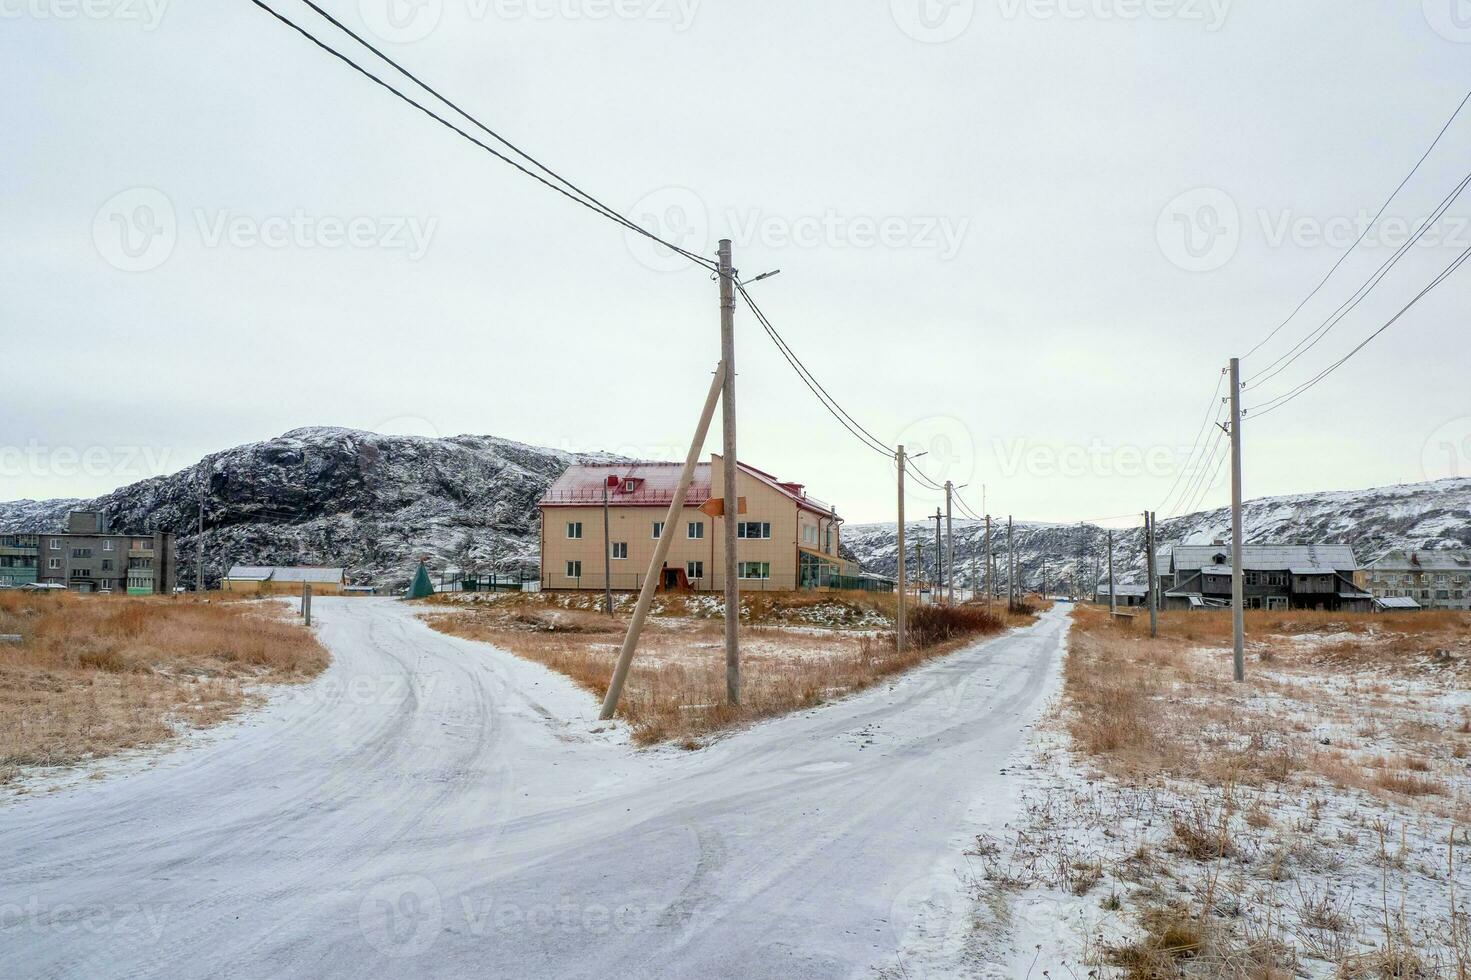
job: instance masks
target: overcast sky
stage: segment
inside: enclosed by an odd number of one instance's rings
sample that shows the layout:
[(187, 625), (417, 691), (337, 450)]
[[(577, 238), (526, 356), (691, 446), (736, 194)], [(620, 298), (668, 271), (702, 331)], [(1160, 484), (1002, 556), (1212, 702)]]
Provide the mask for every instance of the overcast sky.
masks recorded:
[[(997, 514), (1066, 522), (1171, 507), (1168, 498), (1229, 356), (1249, 351), (1305, 297), (1419, 157), (1471, 86), (1471, 12), (1458, 0), (1347, 4), (1340, 0), (742, 0), (320, 0), (329, 9), (542, 161), (686, 247), (707, 253), (729, 235), (743, 276), (782, 269), (752, 290), (780, 331), (835, 396), (880, 439), (931, 453), (921, 464)], [(424, 434), (488, 433), (539, 445), (679, 458), (719, 351), (716, 285), (706, 274), (651, 250), (422, 117), (244, 0), (0, 0), (4, 300), (0, 307), (0, 499), (90, 495), (303, 425), (335, 425)], [(1244, 429), (1248, 496), (1371, 486), (1471, 471), (1467, 269), (1308, 394)], [(893, 519), (893, 469), (829, 418), (743, 309), (737, 323), (741, 457), (801, 483), (852, 520)], [(1244, 364), (1247, 377), (1270, 365), (1351, 296), (1465, 174), (1471, 137), (1469, 106), (1375, 232), (1292, 322)], [(1244, 397), (1256, 405), (1316, 374), (1390, 317), (1471, 242), (1471, 190), (1368, 298), (1301, 359)], [(346, 50), (354, 44), (296, 0), (269, 2)], [(1224, 469), (1201, 506), (1228, 500)], [(936, 505), (916, 489), (910, 514)]]

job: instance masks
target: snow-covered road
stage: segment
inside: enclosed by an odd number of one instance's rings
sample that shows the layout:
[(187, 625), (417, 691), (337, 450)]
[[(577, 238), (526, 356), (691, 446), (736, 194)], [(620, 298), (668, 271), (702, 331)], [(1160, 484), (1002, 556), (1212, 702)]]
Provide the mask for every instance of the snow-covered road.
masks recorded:
[(1035, 626), (961, 651), (859, 697), (757, 726), (698, 752), (636, 750), (595, 722), (597, 703), (562, 677), (487, 647), (430, 631), (401, 602), (317, 599), (317, 621), (334, 662), (320, 679), (196, 744), (165, 754), (154, 768), (0, 806), (0, 974), (32, 977), (386, 977), (867, 977), (915, 942), (914, 912), (942, 907), (962, 845), (979, 823), (1008, 814), (1013, 795), (1002, 767), (1054, 687), (1067, 618), (1056, 609)]

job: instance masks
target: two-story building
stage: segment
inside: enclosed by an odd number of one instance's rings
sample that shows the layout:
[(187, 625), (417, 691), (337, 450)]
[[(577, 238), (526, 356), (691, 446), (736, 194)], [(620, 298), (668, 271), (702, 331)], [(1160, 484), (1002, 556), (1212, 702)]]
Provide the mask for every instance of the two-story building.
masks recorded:
[[(70, 513), (66, 531), (39, 531), (34, 534), (6, 536), (34, 541), (36, 564), (33, 582), (45, 585), (60, 585), (79, 592), (124, 592), (137, 595), (171, 593), (175, 586), (176, 566), (174, 534), (167, 532), (123, 534), (109, 532), (103, 513), (92, 511), (79, 511)], [(0, 550), (0, 563), (7, 557), (16, 557)]]
[(724, 460), (713, 454), (709, 462), (698, 463), (680, 515), (673, 527), (664, 527), (683, 464), (658, 462), (573, 466), (551, 485), (539, 503), (541, 518), (541, 585), (550, 590), (640, 589), (661, 535), (674, 534), (661, 574), (660, 588), (718, 592), (724, 589), (724, 520), (737, 521), (737, 571), (742, 589), (855, 588), (856, 565), (839, 558), (842, 521), (833, 507), (808, 495), (803, 485), (785, 481), (740, 462), (737, 479), (739, 504), (724, 516), (714, 516), (713, 489), (724, 485)]
[(1357, 576), (1358, 585), (1379, 599), (1413, 599), (1419, 608), (1464, 610), (1471, 609), (1471, 551), (1457, 550), (1424, 551), (1400, 549), (1391, 551), (1367, 563)]
[[(1242, 555), (1244, 603), (1247, 609), (1312, 609), (1334, 611), (1368, 612), (1373, 610), (1373, 596), (1358, 588), (1353, 578), (1358, 565), (1350, 545), (1244, 545)], [(1159, 554), (1158, 568), (1165, 609), (1182, 609), (1228, 606), (1232, 597), (1232, 554), (1230, 544), (1216, 543), (1204, 545), (1172, 545)]]

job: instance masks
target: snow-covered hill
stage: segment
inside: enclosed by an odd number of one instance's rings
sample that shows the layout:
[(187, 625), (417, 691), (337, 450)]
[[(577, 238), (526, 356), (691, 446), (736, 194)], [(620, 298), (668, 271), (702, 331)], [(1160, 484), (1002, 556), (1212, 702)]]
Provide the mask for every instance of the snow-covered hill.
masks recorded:
[(576, 455), (488, 436), (460, 436), (442, 439), (382, 435), (356, 430), (320, 427), (296, 429), (280, 437), (214, 454), (182, 472), (133, 484), (94, 500), (18, 501), (0, 504), (0, 531), (60, 528), (69, 509), (102, 509), (116, 530), (172, 530), (177, 534), (181, 582), (192, 584), (200, 488), (204, 487), (206, 580), (213, 584), (231, 564), (313, 563), (348, 566), (355, 580), (394, 584), (406, 582), (421, 555), (430, 557), (436, 567), (454, 565), (507, 573), (537, 569), (536, 501), (551, 482), (576, 460), (610, 458)]
[[(1471, 547), (1471, 478), (1451, 479), (1367, 490), (1326, 492), (1251, 500), (1244, 505), (1244, 529), (1247, 543), (1346, 543), (1354, 546), (1361, 562), (1395, 546), (1428, 549)], [(1091, 588), (1095, 571), (1106, 575), (1107, 531), (1096, 527), (1017, 522), (1014, 531), (1020, 581), (1030, 588), (1041, 587), (1045, 560), (1049, 584), (1071, 589), (1073, 576), (1081, 567), (1085, 593)], [(867, 570), (891, 576), (896, 568), (894, 523), (852, 526), (844, 529), (844, 541)], [(1159, 521), (1159, 543), (1207, 543), (1230, 538), (1230, 513), (1228, 507)], [(974, 522), (956, 521), (957, 582), (968, 585), (974, 556), (978, 576), (984, 561), (984, 527)], [(1120, 581), (1141, 576), (1144, 563), (1142, 530), (1114, 531), (1116, 573)], [(934, 578), (935, 527), (932, 521), (905, 525), (912, 576), (915, 567), (915, 542), (923, 542), (926, 581)], [(1002, 581), (1005, 575), (1006, 529), (1004, 520), (993, 524), (992, 547)]]
[[(322, 427), (297, 429), (280, 437), (216, 453), (182, 472), (133, 484), (97, 499), (0, 502), (0, 531), (59, 528), (72, 508), (103, 509), (117, 530), (171, 530), (178, 534), (181, 582), (192, 583), (200, 486), (205, 488), (206, 580), (214, 583), (231, 564), (316, 563), (348, 566), (355, 580), (394, 585), (405, 582), (420, 557), (428, 556), (436, 568), (451, 566), (536, 574), (537, 498), (574, 461), (612, 459), (603, 455), (576, 455), (489, 436), (458, 436), (444, 439), (382, 435), (356, 430)], [(1245, 506), (1248, 542), (1314, 541), (1352, 543), (1363, 559), (1391, 547), (1471, 547), (1471, 478), (1360, 491), (1316, 493), (1251, 501)], [(1085, 592), (1104, 563), (1106, 532), (1098, 527), (1018, 522), (1014, 528), (1020, 579), (1030, 587), (1040, 586), (1045, 562), (1050, 585), (1067, 588), (1080, 567)], [(895, 528), (892, 523), (851, 526), (844, 530), (844, 547), (869, 571), (894, 574)], [(1160, 541), (1206, 542), (1229, 535), (1229, 512), (1223, 508), (1160, 522)], [(957, 564), (963, 584), (981, 567), (985, 536), (979, 523), (956, 522)], [(1143, 569), (1141, 533), (1115, 531), (1116, 568), (1121, 582)], [(908, 527), (912, 570), (915, 542), (923, 542), (928, 578), (933, 576), (934, 524), (920, 521)], [(1005, 568), (1006, 540), (1004, 520), (993, 529), (993, 552), (1000, 568)]]

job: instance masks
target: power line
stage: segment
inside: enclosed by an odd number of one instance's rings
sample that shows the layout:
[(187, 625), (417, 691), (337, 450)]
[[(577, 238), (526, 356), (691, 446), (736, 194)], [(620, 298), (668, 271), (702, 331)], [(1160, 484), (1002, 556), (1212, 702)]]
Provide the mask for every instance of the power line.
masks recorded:
[(649, 239), (712, 271), (718, 268), (713, 261), (690, 252), (652, 233), (598, 201), (517, 148), (333, 18), (309, 0), (303, 0), (311, 7), (376, 54), (383, 60), (507, 147), (564, 184), (566, 189), (538, 174), (464, 130), (325, 42), (310, 31), (279, 12), (261, 0), (250, 0), (258, 7), (327, 53), (429, 117), (523, 174), (591, 211)]
[(1224, 378), (1222, 374), (1218, 379), (1201, 426), (1183, 463), (1172, 485), (1160, 506), (1164, 508), (1174, 496), (1197, 453), (1204, 450), (1213, 414), (1219, 415), (1219, 397)]
[(1423, 237), (1471, 182), (1471, 173), (1468, 173), (1441, 202), (1432, 214), (1410, 238), (1398, 248), (1354, 294), (1347, 300), (1321, 325), (1302, 339), (1292, 348), (1250, 379), (1245, 387), (1255, 387), (1280, 374), (1304, 354), (1313, 348), (1375, 288), (1399, 262)]
[(1335, 371), (1393, 325), (1423, 298), (1457, 271), (1471, 256), (1471, 246), (1468, 246), (1428, 285), (1391, 318), (1342, 357), (1299, 386), (1265, 403), (1247, 410), (1253, 420), (1284, 406), (1302, 395)]
[(1360, 245), (1400, 192), (1414, 176), (1439, 143), (1471, 98), (1469, 90), (1430, 145), (1411, 170), (1399, 184), (1350, 248), (1342, 255), (1323, 278), (1286, 318), (1256, 345), (1243, 356), (1243, 360), (1258, 351), (1286, 326), (1327, 283), (1352, 252)]

